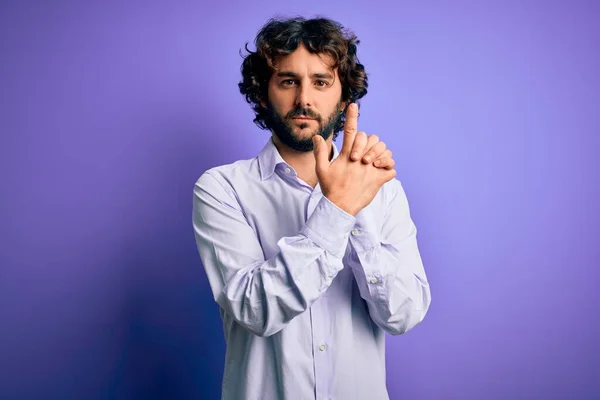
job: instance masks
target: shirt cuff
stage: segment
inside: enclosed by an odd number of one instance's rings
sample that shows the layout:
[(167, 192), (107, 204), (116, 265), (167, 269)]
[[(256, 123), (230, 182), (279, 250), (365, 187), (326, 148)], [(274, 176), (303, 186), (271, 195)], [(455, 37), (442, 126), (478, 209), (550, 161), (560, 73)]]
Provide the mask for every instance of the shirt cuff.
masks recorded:
[(357, 253), (361, 254), (372, 250), (377, 247), (380, 242), (378, 236), (374, 233), (368, 230), (364, 230), (360, 225), (357, 225), (353, 231), (353, 234), (351, 238), (351, 242), (353, 247)]
[(352, 229), (351, 243), (355, 251), (360, 254), (372, 251), (380, 244), (381, 228), (377, 226), (375, 218), (368, 208), (364, 208), (357, 213), (356, 217), (356, 221), (353, 231)]
[(355, 217), (346, 212), (330, 201), (327, 197), (323, 196), (317, 205), (314, 211), (307, 221), (300, 233), (304, 235), (320, 247), (333, 254), (342, 257), (346, 250), (348, 236), (356, 221)]

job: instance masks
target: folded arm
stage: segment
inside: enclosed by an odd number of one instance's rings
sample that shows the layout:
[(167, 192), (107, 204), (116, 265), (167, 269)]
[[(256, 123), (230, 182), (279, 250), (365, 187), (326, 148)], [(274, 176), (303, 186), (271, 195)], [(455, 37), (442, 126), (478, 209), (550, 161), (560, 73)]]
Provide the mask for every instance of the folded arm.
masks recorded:
[(265, 259), (257, 234), (249, 224), (230, 187), (217, 175), (206, 172), (199, 178), (194, 187), (193, 206), (193, 221), (196, 244), (216, 302), (240, 324), (257, 335), (268, 336), (278, 332), (295, 317), (309, 308), (326, 290), (343, 267), (342, 259), (347, 246), (349, 233), (356, 222), (354, 217), (344, 212), (323, 196), (313, 213), (297, 235), (282, 238), (278, 241), (279, 253), (269, 259)]

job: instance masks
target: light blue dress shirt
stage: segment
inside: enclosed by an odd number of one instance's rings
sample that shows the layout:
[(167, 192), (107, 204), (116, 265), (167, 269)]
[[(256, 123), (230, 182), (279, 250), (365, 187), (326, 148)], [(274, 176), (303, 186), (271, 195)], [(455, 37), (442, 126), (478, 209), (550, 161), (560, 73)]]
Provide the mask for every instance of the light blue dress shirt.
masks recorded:
[[(385, 357), (385, 331), (395, 336), (404, 333), (422, 321), (430, 305), (430, 290), (417, 245), (416, 228), (410, 216), (408, 201), (400, 181), (394, 179), (384, 184), (372, 202), (355, 216), (348, 214), (323, 196), (318, 184), (314, 189), (298, 178), (294, 169), (283, 160), (270, 137), (258, 157), (212, 168), (201, 175), (194, 186), (193, 207), (193, 224), (198, 251), (222, 318), (226, 345), (225, 366), (222, 388), (222, 400), (306, 400), (310, 399), (361, 400), (387, 400)], [(334, 159), (340, 152), (333, 142)]]

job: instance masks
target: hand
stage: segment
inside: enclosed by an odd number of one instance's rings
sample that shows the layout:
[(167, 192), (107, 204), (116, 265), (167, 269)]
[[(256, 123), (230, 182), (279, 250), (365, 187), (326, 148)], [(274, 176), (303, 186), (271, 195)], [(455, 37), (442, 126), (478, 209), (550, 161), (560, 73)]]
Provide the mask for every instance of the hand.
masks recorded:
[(351, 158), (354, 162), (360, 159), (364, 163), (370, 163), (372, 162), (375, 167), (390, 169), (394, 168), (395, 162), (393, 159), (391, 150), (387, 149), (385, 143), (379, 140), (378, 135), (371, 135), (367, 136), (365, 132), (358, 132), (355, 138), (351, 153)]
[(354, 162), (349, 158), (357, 133), (358, 108), (356, 104), (352, 104), (347, 111), (342, 148), (338, 156), (333, 162), (329, 163), (327, 147), (323, 139), (319, 135), (313, 136), (314, 152), (316, 163), (316, 172), (324, 196), (349, 214), (355, 215), (372, 201), (382, 185), (395, 177), (397, 172), (393, 169), (385, 169), (377, 168), (370, 163), (366, 164)]

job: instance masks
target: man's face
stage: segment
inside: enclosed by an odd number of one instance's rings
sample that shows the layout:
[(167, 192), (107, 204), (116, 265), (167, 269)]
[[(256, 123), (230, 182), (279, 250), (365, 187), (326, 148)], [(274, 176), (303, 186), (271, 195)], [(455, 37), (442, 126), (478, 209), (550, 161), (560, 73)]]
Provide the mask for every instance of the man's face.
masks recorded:
[(264, 103), (268, 114), (267, 121), (269, 127), (283, 144), (297, 151), (306, 152), (313, 150), (312, 137), (318, 134), (327, 140), (333, 133), (333, 128), (340, 118), (343, 105), (341, 101), (341, 86), (337, 70), (331, 70), (331, 58), (327, 55), (312, 54), (301, 44), (294, 52), (277, 60), (276, 69), (269, 82), (268, 93), (268, 102)]

